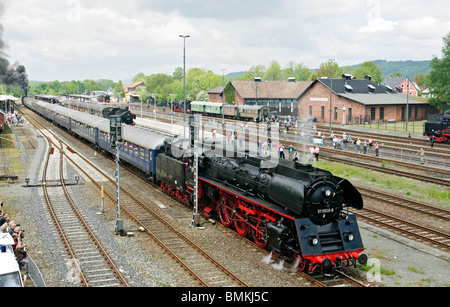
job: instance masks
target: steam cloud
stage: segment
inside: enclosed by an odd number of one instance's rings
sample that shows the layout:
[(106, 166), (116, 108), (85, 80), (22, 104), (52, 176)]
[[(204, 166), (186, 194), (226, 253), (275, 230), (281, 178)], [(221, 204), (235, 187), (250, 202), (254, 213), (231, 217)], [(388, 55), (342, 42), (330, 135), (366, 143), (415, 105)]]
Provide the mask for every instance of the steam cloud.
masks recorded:
[[(19, 86), (22, 88), (27, 96), (27, 92), (29, 80), (24, 66), (17, 63), (11, 65), (7, 58), (5, 51), (7, 47), (6, 43), (2, 40), (3, 32), (3, 27), (0, 23), (0, 84), (12, 85)], [(0, 1), (0, 18), (3, 14), (4, 10), (4, 5)]]

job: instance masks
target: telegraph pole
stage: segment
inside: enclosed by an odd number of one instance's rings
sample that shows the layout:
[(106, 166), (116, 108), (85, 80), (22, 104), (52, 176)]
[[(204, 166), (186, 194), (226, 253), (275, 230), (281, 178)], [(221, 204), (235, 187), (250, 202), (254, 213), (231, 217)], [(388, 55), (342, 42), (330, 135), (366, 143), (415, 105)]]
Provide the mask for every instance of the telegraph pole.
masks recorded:
[(183, 126), (184, 134), (184, 138), (186, 138), (186, 69), (185, 65), (186, 61), (186, 55), (185, 57), (186, 51), (186, 38), (188, 38), (191, 36), (189, 35), (179, 35), (179, 37), (183, 38), (184, 42), (183, 55), (183, 64), (184, 86), (184, 90), (183, 112), (183, 120), (184, 124)]
[(408, 128), (409, 112), (409, 100), (410, 84), (408, 74), (409, 74), (409, 70), (407, 70), (407, 74), (406, 78), (407, 82), (407, 95), (406, 112), (406, 127), (405, 131), (408, 132)]
[(330, 116), (329, 131), (331, 137), (332, 131), (332, 96), (333, 78), (333, 60), (335, 59), (330, 59), (331, 77), (330, 82)]

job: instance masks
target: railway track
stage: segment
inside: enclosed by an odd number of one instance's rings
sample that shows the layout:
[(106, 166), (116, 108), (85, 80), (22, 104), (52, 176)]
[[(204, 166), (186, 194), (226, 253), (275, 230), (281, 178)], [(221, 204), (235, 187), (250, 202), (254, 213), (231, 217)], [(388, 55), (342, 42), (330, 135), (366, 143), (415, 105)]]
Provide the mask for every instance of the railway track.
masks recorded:
[(417, 241), (431, 246), (437, 248), (446, 252), (450, 252), (450, 235), (418, 225), (390, 215), (373, 210), (365, 207), (363, 210), (357, 212), (353, 212), (359, 219), (376, 226), (393, 231), (407, 237), (412, 238)]
[[(59, 150), (51, 147), (47, 156), (42, 177), (44, 198), (52, 218), (67, 250), (70, 256), (76, 272), (72, 277), (86, 287), (107, 287), (128, 286), (127, 282), (89, 226), (83, 216), (74, 203), (65, 185), (64, 172), (64, 150), (61, 143)], [(60, 186), (47, 186), (49, 165), (53, 168), (59, 167)], [(53, 143), (47, 135), (50, 144)]]
[(386, 202), (395, 206), (406, 208), (412, 210), (432, 216), (446, 221), (450, 221), (450, 210), (446, 209), (446, 208), (429, 205), (422, 202), (420, 202), (388, 193), (379, 191), (365, 187), (354, 185), (361, 193), (365, 198), (369, 198), (380, 201)]
[[(153, 208), (156, 204), (151, 205), (142, 201), (133, 195), (126, 189), (121, 187), (121, 209), (131, 218), (173, 258), (202, 286), (209, 287), (247, 287), (246, 283), (236, 276), (195, 243), (162, 218), (158, 212)], [(101, 185), (87, 172), (81, 167), (77, 167), (100, 189), (104, 187), (105, 194), (111, 201), (116, 202), (116, 183), (110, 176), (79, 154), (79, 156), (82, 159), (103, 176), (109, 180), (108, 184), (104, 182)], [(75, 165), (78, 164), (66, 154), (66, 158)], [(70, 152), (75, 153), (74, 149), (67, 147)]]
[[(420, 158), (416, 153), (421, 148), (416, 146), (402, 143), (399, 145), (398, 138), (392, 138), (393, 140), (397, 139), (396, 144), (397, 148), (400, 146), (403, 148), (411, 148), (415, 153), (408, 158), (419, 163), (410, 163), (403, 161), (401, 156), (397, 157), (395, 155), (390, 159), (368, 155), (357, 154), (352, 151), (339, 150), (324, 146), (321, 147), (321, 158), (333, 161), (376, 170), (382, 172), (419, 180), (445, 186), (450, 186), (450, 181), (449, 174), (446, 168), (430, 166), (431, 160), (427, 166), (419, 165)], [(308, 146), (299, 142), (298, 135), (294, 135), (291, 130), (287, 139), (280, 138), (280, 141), (285, 144), (292, 144), (300, 152), (304, 149), (304, 154), (308, 154), (306, 151)], [(445, 148), (435, 149), (430, 153), (446, 159), (450, 153), (450, 149)], [(381, 163), (389, 164), (405, 168), (409, 170), (414, 169), (414, 172), (408, 171), (402, 171), (398, 169), (382, 167)], [(256, 136), (251, 132), (245, 135), (247, 141), (251, 138), (256, 141)], [(363, 134), (366, 136), (377, 136), (377, 140), (384, 136), (377, 134)], [(162, 118), (162, 122), (170, 122), (170, 119)], [(275, 135), (275, 130), (271, 133)], [(381, 166), (376, 166), (378, 162)], [(425, 174), (417, 174), (421, 172)], [(206, 119), (210, 117), (203, 117)], [(219, 132), (221, 129), (217, 128)], [(347, 130), (341, 129), (347, 132)]]
[[(412, 171), (402, 171), (397, 169), (393, 169), (381, 166), (378, 166), (373, 163), (366, 163), (343, 157), (339, 157), (334, 155), (320, 155), (325, 160), (341, 163), (358, 167), (375, 170), (385, 174), (389, 174), (413, 179), (423, 182), (427, 182), (448, 187), (450, 187), (450, 180), (443, 178), (437, 178), (433, 176), (422, 175)], [(329, 149), (324, 149), (321, 151), (329, 152)]]

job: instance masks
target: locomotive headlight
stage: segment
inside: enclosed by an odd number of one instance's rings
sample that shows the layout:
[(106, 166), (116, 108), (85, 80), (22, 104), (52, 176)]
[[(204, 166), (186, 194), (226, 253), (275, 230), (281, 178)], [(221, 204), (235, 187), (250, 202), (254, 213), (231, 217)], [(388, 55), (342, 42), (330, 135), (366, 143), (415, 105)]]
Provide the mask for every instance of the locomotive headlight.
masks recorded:
[(314, 236), (310, 236), (309, 239), (309, 243), (314, 246), (318, 244), (319, 242), (318, 238)]
[(346, 232), (344, 235), (346, 241), (349, 242), (350, 242), (354, 240), (354, 235), (350, 232)]
[(324, 191), (324, 195), (327, 197), (331, 196), (332, 193), (331, 190), (327, 189)]

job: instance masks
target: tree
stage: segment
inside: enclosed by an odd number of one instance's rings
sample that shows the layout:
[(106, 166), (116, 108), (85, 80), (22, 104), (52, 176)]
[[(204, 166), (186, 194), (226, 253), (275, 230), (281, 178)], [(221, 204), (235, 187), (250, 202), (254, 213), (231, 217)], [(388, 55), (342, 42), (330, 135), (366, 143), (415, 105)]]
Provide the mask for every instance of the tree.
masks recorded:
[(121, 81), (119, 81), (116, 85), (113, 93), (114, 97), (119, 98), (123, 98), (125, 95), (125, 90)]
[(429, 75), (425, 73), (419, 73), (414, 76), (414, 82), (416, 82), (419, 87), (426, 86), (426, 85)]
[(281, 68), (280, 64), (276, 61), (272, 61), (264, 77), (265, 80), (270, 81), (277, 81), (281, 79)]
[(440, 59), (436, 56), (434, 56), (430, 64), (432, 69), (429, 75), (428, 82), (428, 86), (430, 89), (431, 98), (429, 100), (430, 105), (435, 106), (438, 110), (442, 109), (442, 103), (448, 103), (450, 100), (450, 33), (445, 37), (443, 38), (444, 44), (442, 51), (443, 55), (443, 59)]
[(183, 68), (181, 67), (177, 67), (174, 72), (173, 74), (173, 78), (176, 80), (181, 80), (183, 77)]
[[(330, 77), (331, 73), (331, 62), (325, 62), (321, 64), (318, 71), (317, 72), (317, 78), (326, 77)], [(336, 62), (333, 62), (333, 67), (332, 65), (333, 71), (333, 78), (341, 78), (343, 71)]]
[(265, 74), (266, 70), (266, 67), (263, 65), (255, 65), (257, 66), (252, 66), (244, 75), (238, 78), (238, 80), (245, 81), (253, 81), (255, 77), (259, 77), (263, 78)]
[(283, 75), (283, 79), (286, 80), (291, 77), (295, 77), (297, 81), (308, 81), (313, 73), (313, 72), (302, 63), (297, 63), (293, 61), (290, 61), (286, 66), (282, 73)]
[(380, 68), (372, 62), (368, 61), (366, 61), (358, 68), (352, 72), (352, 75), (356, 77), (358, 79), (365, 79), (363, 78), (367, 75), (371, 75), (373, 81), (379, 83), (383, 82), (382, 72)]

